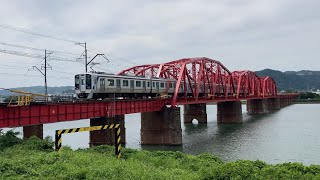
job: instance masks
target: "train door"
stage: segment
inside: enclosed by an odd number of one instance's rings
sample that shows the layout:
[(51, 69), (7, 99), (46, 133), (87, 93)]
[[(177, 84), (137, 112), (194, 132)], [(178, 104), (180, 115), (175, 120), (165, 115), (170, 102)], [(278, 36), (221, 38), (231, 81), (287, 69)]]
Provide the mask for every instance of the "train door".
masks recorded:
[(134, 80), (130, 80), (130, 92), (134, 92)]
[(100, 91), (104, 92), (105, 90), (105, 80), (106, 79), (102, 78), (100, 80)]
[(116, 92), (121, 92), (121, 88), (120, 79), (116, 79)]
[(142, 88), (143, 86), (143, 90), (142, 90), (145, 94), (146, 90), (146, 81), (143, 81)]
[(80, 81), (80, 89), (81, 91), (85, 91), (86, 90), (86, 86), (85, 79), (86, 77), (82, 75), (81, 74)]
[(156, 82), (156, 92), (159, 93), (159, 82)]
[(75, 90), (80, 90), (80, 79), (79, 75), (76, 75), (75, 78)]
[(150, 93), (152, 93), (152, 84), (151, 86), (152, 82), (151, 79), (147, 81), (147, 91)]
[(152, 81), (152, 93), (157, 93), (156, 88), (156, 82), (154, 81)]

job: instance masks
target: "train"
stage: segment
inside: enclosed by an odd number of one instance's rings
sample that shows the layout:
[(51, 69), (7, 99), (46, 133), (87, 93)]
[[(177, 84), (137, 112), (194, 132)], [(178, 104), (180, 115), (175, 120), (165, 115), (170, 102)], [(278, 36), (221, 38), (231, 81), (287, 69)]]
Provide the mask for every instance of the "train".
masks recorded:
[[(125, 99), (130, 98), (152, 98), (162, 96), (170, 97), (174, 94), (177, 83), (176, 79), (151, 78), (136, 76), (118, 75), (99, 72), (92, 72), (94, 73), (76, 74), (75, 77), (75, 92), (76, 98), (83, 99), (102, 99), (121, 98)], [(178, 96), (184, 96), (184, 84), (182, 81), (178, 92)], [(187, 92), (187, 96), (193, 96), (189, 84), (186, 84)], [(200, 89), (199, 96), (203, 96), (205, 94), (203, 91), (203, 84), (201, 84)], [(207, 85), (207, 93), (209, 87)]]

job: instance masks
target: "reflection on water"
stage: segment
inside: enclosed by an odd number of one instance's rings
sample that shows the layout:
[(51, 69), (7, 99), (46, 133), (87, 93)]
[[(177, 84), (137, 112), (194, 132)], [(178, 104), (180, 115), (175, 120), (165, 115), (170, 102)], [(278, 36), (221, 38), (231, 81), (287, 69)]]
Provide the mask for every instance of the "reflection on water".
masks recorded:
[[(320, 164), (320, 133), (319, 129), (320, 125), (320, 121), (318, 117), (320, 117), (320, 104), (297, 104), (282, 109), (269, 115), (251, 116), (247, 115), (245, 109), (245, 105), (242, 107), (243, 111), (243, 124), (225, 124), (217, 125), (216, 116), (216, 105), (207, 105), (208, 120), (207, 124), (182, 124), (183, 142), (183, 146), (140, 146), (140, 114), (136, 114), (126, 115), (126, 135), (127, 142), (126, 147), (148, 150), (168, 150), (181, 151), (192, 154), (197, 154), (206, 152), (218, 156), (224, 160), (248, 159), (253, 160), (259, 159), (271, 163), (278, 163), (290, 161), (294, 161), (301, 162), (305, 164)], [(88, 131), (76, 134), (67, 134), (63, 135), (63, 145), (67, 145), (75, 149), (79, 148), (88, 147), (89, 138)], [(79, 121), (50, 124), (44, 125), (44, 136), (48, 135), (54, 137), (54, 133), (56, 129), (81, 127), (90, 125), (88, 120), (81, 120)], [(181, 107), (181, 116), (184, 110)], [(16, 129), (21, 132), (21, 127)]]

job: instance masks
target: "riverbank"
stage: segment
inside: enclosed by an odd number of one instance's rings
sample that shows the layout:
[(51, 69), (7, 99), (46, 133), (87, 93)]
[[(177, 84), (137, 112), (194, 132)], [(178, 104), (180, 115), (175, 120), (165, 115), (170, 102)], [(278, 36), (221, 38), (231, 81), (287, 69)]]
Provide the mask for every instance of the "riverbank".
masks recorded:
[(54, 151), (52, 148), (53, 143), (48, 141), (33, 138), (33, 139), (16, 142), (16, 145), (3, 149), (0, 153), (0, 179), (101, 179), (229, 179), (233, 178), (240, 179), (303, 179), (320, 178), (320, 165), (303, 166), (301, 163), (288, 163), (273, 165), (267, 164), (261, 161), (256, 161), (240, 160), (232, 162), (223, 162), (218, 158), (208, 154), (203, 154), (196, 156), (185, 154), (180, 152), (164, 151), (157, 151), (151, 152), (122, 148), (122, 159), (117, 159), (114, 155), (114, 147), (108, 146), (103, 146), (77, 150), (73, 151), (65, 146), (60, 153)]
[(298, 99), (292, 102), (295, 104), (320, 104), (320, 99)]

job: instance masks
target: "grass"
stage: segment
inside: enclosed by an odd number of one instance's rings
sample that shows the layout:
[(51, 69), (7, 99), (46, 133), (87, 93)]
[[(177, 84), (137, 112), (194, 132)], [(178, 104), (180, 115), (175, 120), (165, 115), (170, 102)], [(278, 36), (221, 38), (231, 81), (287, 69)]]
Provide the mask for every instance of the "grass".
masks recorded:
[(10, 144), (0, 151), (0, 179), (144, 179), (148, 180), (157, 179), (320, 179), (320, 165), (303, 166), (301, 163), (288, 163), (273, 165), (257, 160), (257, 161), (240, 160), (232, 162), (224, 162), (214, 156), (207, 154), (203, 154), (196, 156), (185, 154), (180, 152), (160, 151), (151, 152), (122, 148), (122, 159), (117, 159), (114, 155), (114, 147), (110, 146), (100, 146), (86, 149), (72, 150), (65, 146), (60, 153), (56, 152), (52, 149), (53, 144), (49, 139), (43, 140), (32, 138), (28, 140), (19, 141), (14, 144)]

